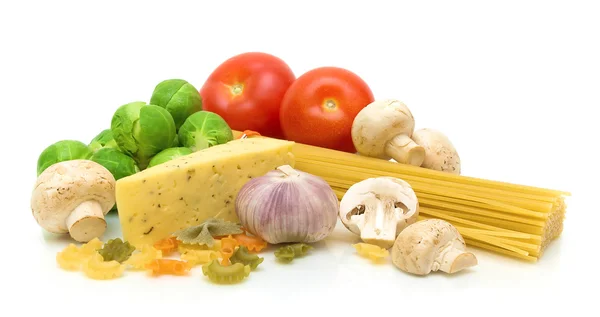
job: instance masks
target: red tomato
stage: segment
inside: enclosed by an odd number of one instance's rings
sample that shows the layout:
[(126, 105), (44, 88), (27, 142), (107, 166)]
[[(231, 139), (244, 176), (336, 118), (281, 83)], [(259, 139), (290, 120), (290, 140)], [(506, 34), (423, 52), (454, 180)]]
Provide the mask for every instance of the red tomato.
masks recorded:
[(252, 130), (269, 137), (283, 138), (279, 120), (279, 110), (282, 99), (286, 91), (296, 78), (289, 66), (282, 60), (277, 57), (265, 53), (255, 52), (249, 52), (232, 57), (221, 64), (212, 72), (200, 90), (200, 94), (203, 99), (203, 110), (219, 114), (228, 124), (232, 129), (241, 131)]
[(365, 82), (355, 74), (345, 69), (333, 67), (322, 67), (310, 71), (299, 77), (290, 87), (286, 93), (280, 109), (280, 119), (285, 138), (296, 142), (354, 153), (356, 151), (352, 141), (351, 132), (352, 123), (357, 114), (366, 106), (374, 101), (373, 93)]

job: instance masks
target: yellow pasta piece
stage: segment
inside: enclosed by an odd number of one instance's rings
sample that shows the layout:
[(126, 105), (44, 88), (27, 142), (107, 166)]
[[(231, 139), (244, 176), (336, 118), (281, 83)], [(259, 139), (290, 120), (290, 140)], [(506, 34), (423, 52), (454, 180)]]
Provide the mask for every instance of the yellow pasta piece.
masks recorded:
[(80, 252), (85, 255), (90, 257), (94, 255), (97, 250), (102, 248), (104, 244), (102, 241), (97, 238), (94, 238), (80, 247)]
[(162, 252), (149, 245), (143, 245), (138, 252), (133, 253), (124, 263), (126, 265), (130, 267), (135, 270), (144, 270), (147, 264), (153, 261), (153, 260), (162, 258)]
[(116, 261), (105, 261), (100, 253), (96, 252), (91, 258), (84, 262), (83, 266), (83, 270), (86, 276), (93, 279), (102, 280), (112, 279), (120, 277), (123, 273), (125, 269), (126, 265), (120, 263)]
[(87, 259), (74, 244), (70, 244), (65, 248), (61, 252), (57, 253), (56, 260), (58, 264), (62, 269), (72, 271), (76, 271), (80, 269), (82, 264)]
[(358, 243), (353, 245), (359, 255), (370, 259), (373, 261), (378, 261), (389, 256), (389, 251), (376, 245), (364, 243)]
[(221, 247), (221, 240), (215, 240), (213, 246), (211, 247), (206, 246), (208, 245), (199, 245), (185, 244), (180, 242), (178, 245), (178, 252), (181, 254), (185, 253), (190, 250), (207, 250), (220, 251)]
[(189, 263), (190, 265), (194, 266), (207, 263), (219, 258), (219, 252), (212, 250), (189, 250), (186, 252), (181, 254), (180, 258), (185, 261)]
[(71, 243), (64, 249), (58, 253), (57, 252), (56, 260), (59, 266), (63, 269), (71, 271), (75, 271), (80, 270), (83, 263), (93, 256), (96, 251), (102, 247), (103, 244), (104, 243), (97, 238), (94, 239), (84, 244), (80, 248)]

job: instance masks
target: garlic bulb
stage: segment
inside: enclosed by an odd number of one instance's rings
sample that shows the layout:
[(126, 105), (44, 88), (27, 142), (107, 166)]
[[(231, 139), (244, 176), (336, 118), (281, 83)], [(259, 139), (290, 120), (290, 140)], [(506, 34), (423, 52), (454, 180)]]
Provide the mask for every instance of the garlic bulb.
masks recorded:
[(271, 244), (288, 243), (312, 243), (322, 240), (332, 232), (337, 222), (339, 207), (338, 200), (332, 188), (322, 178), (294, 169), (288, 165), (283, 165), (263, 176), (252, 179), (243, 186), (237, 196), (235, 204), (236, 212), (241, 223), (246, 230)]

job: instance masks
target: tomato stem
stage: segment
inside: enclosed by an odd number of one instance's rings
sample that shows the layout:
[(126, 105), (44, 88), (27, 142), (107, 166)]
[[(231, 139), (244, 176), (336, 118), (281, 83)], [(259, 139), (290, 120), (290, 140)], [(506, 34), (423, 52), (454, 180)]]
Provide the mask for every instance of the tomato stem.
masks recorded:
[(237, 83), (230, 87), (231, 93), (234, 95), (240, 95), (242, 93), (244, 86), (243, 84)]
[(331, 111), (336, 109), (337, 107), (337, 103), (334, 101), (336, 100), (328, 99), (326, 101), (325, 99), (324, 105), (325, 109)]

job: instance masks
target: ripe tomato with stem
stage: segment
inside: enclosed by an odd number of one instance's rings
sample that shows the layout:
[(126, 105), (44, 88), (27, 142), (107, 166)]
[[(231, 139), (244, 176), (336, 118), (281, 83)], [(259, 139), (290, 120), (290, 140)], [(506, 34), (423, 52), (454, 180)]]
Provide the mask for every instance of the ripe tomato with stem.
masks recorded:
[(252, 130), (269, 137), (278, 138), (283, 138), (279, 118), (279, 110), (284, 94), (296, 78), (290, 67), (281, 58), (262, 52), (247, 52), (230, 58), (218, 66), (210, 75), (200, 90), (203, 101), (203, 110), (219, 114), (228, 124), (232, 129), (241, 131)]
[(346, 69), (335, 67), (322, 67), (311, 70), (297, 78), (287, 91), (282, 102), (280, 113), (281, 126), (286, 139), (301, 143), (354, 153), (356, 150), (352, 141), (351, 132), (352, 124), (357, 114), (366, 106), (374, 101), (374, 96), (367, 83), (354, 73)]

